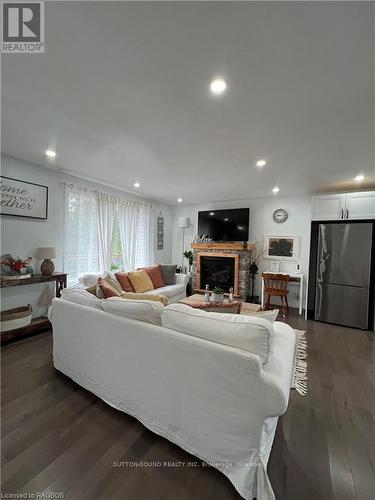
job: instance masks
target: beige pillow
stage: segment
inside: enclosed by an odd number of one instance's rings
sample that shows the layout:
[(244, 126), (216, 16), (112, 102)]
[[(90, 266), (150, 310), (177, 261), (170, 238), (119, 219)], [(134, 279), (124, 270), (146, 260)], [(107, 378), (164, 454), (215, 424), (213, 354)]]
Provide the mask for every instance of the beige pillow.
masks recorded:
[(107, 272), (102, 276), (102, 277), (104, 281), (105, 281), (116, 290), (117, 293), (121, 294), (123, 290), (122, 290), (121, 286), (115, 277), (115, 276)]
[(154, 289), (153, 283), (147, 273), (143, 270), (128, 272), (128, 277), (136, 293), (143, 293)]
[(168, 299), (166, 296), (157, 294), (138, 293), (128, 292), (124, 292), (121, 294), (121, 298), (125, 299), (134, 300), (143, 300), (161, 302), (164, 306), (168, 305)]

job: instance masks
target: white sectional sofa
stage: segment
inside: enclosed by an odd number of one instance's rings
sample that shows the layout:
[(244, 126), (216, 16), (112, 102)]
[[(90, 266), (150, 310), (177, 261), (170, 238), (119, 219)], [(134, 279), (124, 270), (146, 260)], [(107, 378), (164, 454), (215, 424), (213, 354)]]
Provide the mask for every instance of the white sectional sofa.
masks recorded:
[(160, 302), (133, 301), (117, 298), (102, 300), (87, 297), (77, 290), (67, 289), (60, 299), (54, 299), (49, 314), (53, 329), (53, 361), (56, 368), (112, 406), (135, 417), (148, 428), (217, 468), (228, 477), (242, 497), (248, 500), (274, 500), (274, 494), (266, 470), (278, 419), (286, 410), (289, 398), (295, 347), (294, 331), (286, 324), (240, 315), (208, 313), (180, 304), (174, 304), (164, 307)]
[[(175, 284), (166, 286), (148, 291), (147, 294), (157, 294), (167, 296), (169, 304), (177, 302), (186, 297), (186, 287), (190, 278), (190, 274), (175, 273), (175, 280), (176, 278)], [(80, 275), (79, 279), (80, 287), (87, 287), (96, 283), (98, 277), (106, 273), (96, 273), (84, 274)]]

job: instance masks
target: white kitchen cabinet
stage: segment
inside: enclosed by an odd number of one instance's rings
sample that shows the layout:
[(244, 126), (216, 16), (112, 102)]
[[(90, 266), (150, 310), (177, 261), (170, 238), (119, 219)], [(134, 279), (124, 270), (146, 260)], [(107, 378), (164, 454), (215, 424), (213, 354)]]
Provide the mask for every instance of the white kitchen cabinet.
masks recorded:
[(337, 194), (320, 195), (312, 197), (312, 220), (344, 220), (367, 219), (375, 219), (375, 191), (371, 191), (367, 192), (361, 192)]
[(346, 194), (346, 200), (345, 207), (348, 212), (348, 219), (370, 219), (375, 218), (375, 191), (369, 191), (371, 192), (366, 192), (350, 193)]
[(345, 206), (345, 200), (344, 195), (340, 194), (330, 194), (328, 195), (324, 195), (314, 196), (312, 199), (312, 220), (336, 220), (341, 219)]

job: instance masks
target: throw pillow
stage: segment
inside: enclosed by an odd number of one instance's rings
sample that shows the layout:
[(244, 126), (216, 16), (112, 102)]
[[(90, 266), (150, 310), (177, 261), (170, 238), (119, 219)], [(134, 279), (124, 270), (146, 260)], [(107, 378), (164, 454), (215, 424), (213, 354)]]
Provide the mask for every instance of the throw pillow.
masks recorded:
[(204, 310), (207, 312), (216, 312), (230, 314), (240, 314), (241, 308), (243, 303), (238, 301), (236, 302), (230, 302), (232, 303), (227, 302), (217, 303), (212, 302), (208, 303), (203, 303), (199, 302), (186, 304), (192, 307), (198, 309)]
[(122, 289), (120, 284), (117, 280), (114, 274), (107, 272), (105, 272), (102, 277), (106, 282), (116, 290), (118, 294), (121, 294), (123, 290)]
[(176, 283), (176, 279), (175, 274), (176, 273), (177, 265), (171, 265), (161, 264), (159, 265), (163, 280), (165, 285), (173, 285)]
[(132, 293), (124, 292), (121, 294), (121, 298), (125, 299), (136, 300), (145, 300), (150, 301), (161, 302), (164, 306), (168, 305), (168, 297), (159, 294), (137, 293)]
[(128, 277), (136, 293), (143, 293), (148, 291), (154, 289), (153, 283), (147, 273), (143, 269), (138, 271), (133, 271), (128, 273)]
[(96, 296), (97, 283), (95, 282), (96, 283), (86, 288), (85, 290), (91, 294), (95, 296)]
[(119, 297), (120, 295), (115, 289), (115, 288), (110, 285), (104, 278), (99, 277), (98, 280), (98, 286), (104, 297), (105, 298), (115, 297)]
[(144, 269), (150, 278), (153, 284), (154, 288), (155, 289), (160, 288), (165, 286), (165, 284), (161, 273), (160, 266), (156, 265), (154, 266), (145, 267)]
[(115, 276), (119, 283), (120, 283), (121, 287), (124, 292), (134, 292), (134, 289), (130, 282), (130, 281), (126, 272), (117, 272), (119, 273), (115, 273)]

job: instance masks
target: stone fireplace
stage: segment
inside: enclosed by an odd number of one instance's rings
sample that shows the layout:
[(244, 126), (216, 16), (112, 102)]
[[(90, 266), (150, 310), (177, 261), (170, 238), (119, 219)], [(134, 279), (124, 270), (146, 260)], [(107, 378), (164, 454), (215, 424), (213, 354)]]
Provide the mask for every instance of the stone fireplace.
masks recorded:
[(234, 295), (245, 300), (249, 290), (249, 271), (251, 246), (243, 243), (224, 243), (192, 243), (192, 249), (194, 257), (193, 289), (195, 292), (204, 291), (206, 284), (208, 284), (211, 291), (216, 286), (222, 287), (226, 293), (232, 285), (234, 289)]

